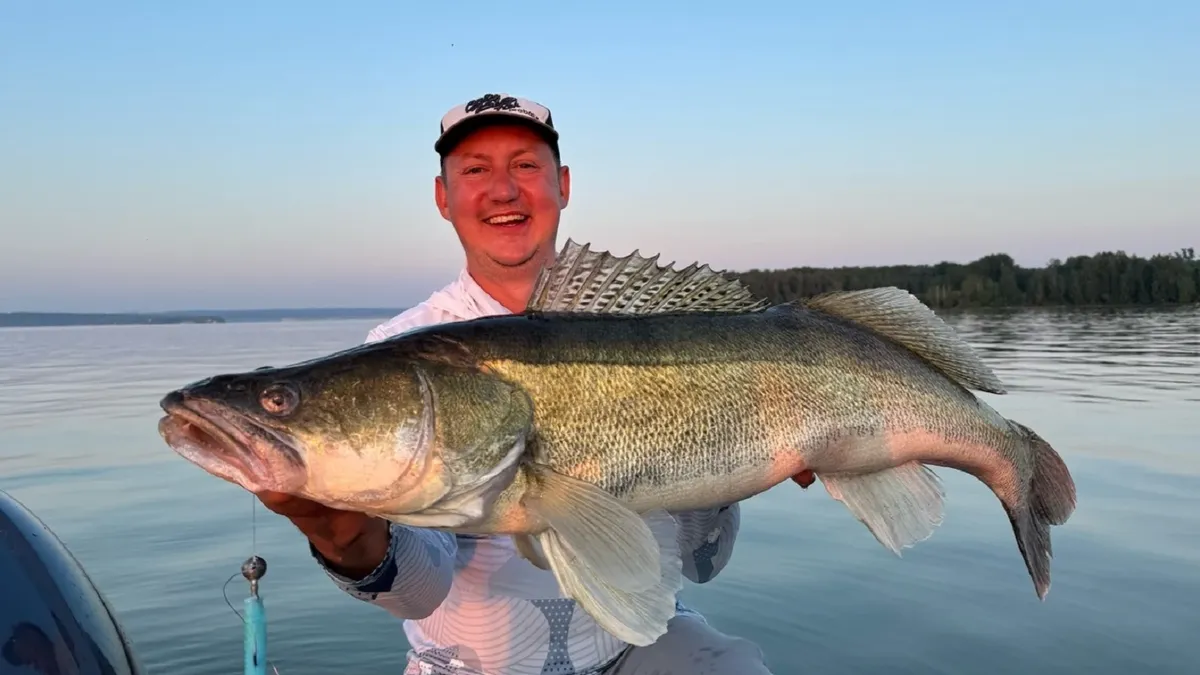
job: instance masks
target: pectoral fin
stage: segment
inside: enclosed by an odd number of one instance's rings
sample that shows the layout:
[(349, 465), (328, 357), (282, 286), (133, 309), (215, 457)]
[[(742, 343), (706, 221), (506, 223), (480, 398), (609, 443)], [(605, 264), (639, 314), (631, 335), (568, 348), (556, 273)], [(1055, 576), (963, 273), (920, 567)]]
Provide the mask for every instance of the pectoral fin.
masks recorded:
[(943, 519), (944, 495), (938, 476), (919, 462), (914, 461), (883, 471), (861, 474), (820, 474), (819, 478), (831, 496), (844, 504), (858, 520), (862, 521), (880, 543), (899, 556), (902, 548), (910, 546), (929, 537)]
[(632, 592), (613, 585), (585, 561), (573, 556), (560, 533), (553, 530), (544, 531), (539, 537), (547, 558), (565, 594), (574, 599), (602, 627), (616, 638), (636, 646), (650, 645), (667, 631), (667, 624), (676, 612), (676, 595), (682, 585), (682, 567), (677, 540), (677, 523), (665, 510), (655, 510), (644, 515), (644, 521), (653, 534), (659, 552), (655, 569), (658, 579), (653, 587)]
[(545, 558), (534, 538), (526, 534), (512, 536), (517, 549), (521, 556), (537, 567), (543, 570), (550, 570), (549, 562)]
[[(539, 466), (532, 466), (529, 470), (532, 487), (524, 499), (525, 507), (548, 524), (548, 528), (537, 536), (542, 558), (554, 573), (565, 594), (571, 597), (603, 627), (617, 638), (634, 645), (650, 644), (666, 631), (667, 623), (675, 613), (675, 595), (682, 585), (682, 564), (679, 553), (675, 519), (663, 510), (640, 516), (599, 487)], [(523, 556), (530, 557), (533, 548), (517, 540)]]
[(645, 521), (598, 486), (537, 465), (528, 468), (533, 486), (524, 499), (524, 505), (557, 532), (562, 547), (572, 558), (595, 569), (597, 575), (617, 587), (634, 591), (652, 587), (658, 580), (658, 549), (653, 534)]

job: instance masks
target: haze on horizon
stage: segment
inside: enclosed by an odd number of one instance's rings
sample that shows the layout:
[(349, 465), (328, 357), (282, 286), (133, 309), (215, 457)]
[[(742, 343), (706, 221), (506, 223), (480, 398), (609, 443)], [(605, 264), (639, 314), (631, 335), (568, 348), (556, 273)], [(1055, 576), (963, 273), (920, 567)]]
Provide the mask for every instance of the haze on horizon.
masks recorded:
[(731, 269), (965, 261), (1004, 251), (1026, 265), (1109, 249), (1148, 255), (1200, 243), (1200, 4), (1182, 1), (1139, 6), (1115, 2), (922, 3), (920, 12), (883, 2), (845, 3), (839, 7), (769, 3), (458, 3), (447, 13), (433, 3), (355, 3), (341, 8), (312, 2), (189, 5), (162, 3), (5, 4), (0, 18), (0, 311), (132, 311), (169, 309), (411, 305), (454, 278), (462, 261), (453, 232), (433, 208), (434, 141), (440, 116), (450, 107), (491, 91), (527, 96), (552, 108), (574, 189), (560, 235), (623, 253), (635, 249)]

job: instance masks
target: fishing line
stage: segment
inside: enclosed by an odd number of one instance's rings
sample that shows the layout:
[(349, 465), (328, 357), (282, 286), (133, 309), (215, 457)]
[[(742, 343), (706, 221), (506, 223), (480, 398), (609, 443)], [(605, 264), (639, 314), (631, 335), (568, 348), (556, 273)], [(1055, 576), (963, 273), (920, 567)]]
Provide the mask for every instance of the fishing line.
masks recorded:
[(252, 540), (252, 556), (257, 557), (257, 537), (256, 510), (257, 498), (253, 495), (251, 495), (250, 504), (251, 502), (251, 518)]
[[(250, 496), (251, 515), (252, 545), (251, 547), (252, 557), (257, 557), (257, 540), (256, 517), (256, 504), (257, 500), (252, 493)], [(244, 616), (236, 609), (228, 598), (227, 589), (230, 582), (242, 572), (234, 572), (226, 581), (222, 587), (222, 595), (227, 605), (244, 624), (245, 620)]]
[(227, 595), (227, 590), (228, 584), (240, 573), (234, 573), (227, 579), (222, 588), (222, 594), (226, 603), (242, 622), (244, 625), (245, 621), (243, 616), (232, 604)]
[[(257, 555), (257, 533), (256, 506), (257, 498), (251, 494), (251, 547), (252, 555), (242, 565), (240, 571), (231, 575), (222, 586), (222, 595), (226, 603), (243, 624), (244, 634), (244, 675), (265, 675), (266, 671), (265, 666), (270, 666), (275, 675), (279, 675), (279, 670), (272, 660), (267, 656), (260, 661), (260, 656), (266, 655), (266, 621), (265, 610), (258, 592), (258, 586), (267, 569), (266, 561)], [(227, 592), (228, 585), (239, 573), (249, 581), (251, 594), (244, 600), (246, 615), (238, 611), (229, 599)]]

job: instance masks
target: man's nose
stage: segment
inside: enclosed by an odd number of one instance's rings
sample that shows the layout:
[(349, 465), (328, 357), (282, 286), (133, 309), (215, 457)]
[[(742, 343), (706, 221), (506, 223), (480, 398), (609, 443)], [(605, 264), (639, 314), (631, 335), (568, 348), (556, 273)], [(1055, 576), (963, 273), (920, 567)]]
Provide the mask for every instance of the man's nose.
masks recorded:
[(516, 199), (518, 192), (516, 182), (511, 174), (506, 171), (494, 171), (489, 186), (488, 194), (491, 199), (498, 202), (507, 202)]

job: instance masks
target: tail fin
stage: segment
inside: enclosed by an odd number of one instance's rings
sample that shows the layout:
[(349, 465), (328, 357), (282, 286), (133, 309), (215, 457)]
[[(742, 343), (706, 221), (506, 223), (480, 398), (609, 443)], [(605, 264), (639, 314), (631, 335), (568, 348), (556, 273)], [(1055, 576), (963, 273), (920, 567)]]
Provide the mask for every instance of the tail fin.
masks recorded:
[(1026, 425), (1009, 420), (1010, 424), (1023, 436), (1031, 454), (1033, 468), (1028, 493), (1024, 502), (1014, 507), (1005, 505), (1021, 553), (1040, 599), (1044, 599), (1050, 587), (1052, 547), (1049, 528), (1066, 522), (1074, 510), (1076, 503), (1075, 485), (1068, 469), (1061, 457), (1044, 439)]

